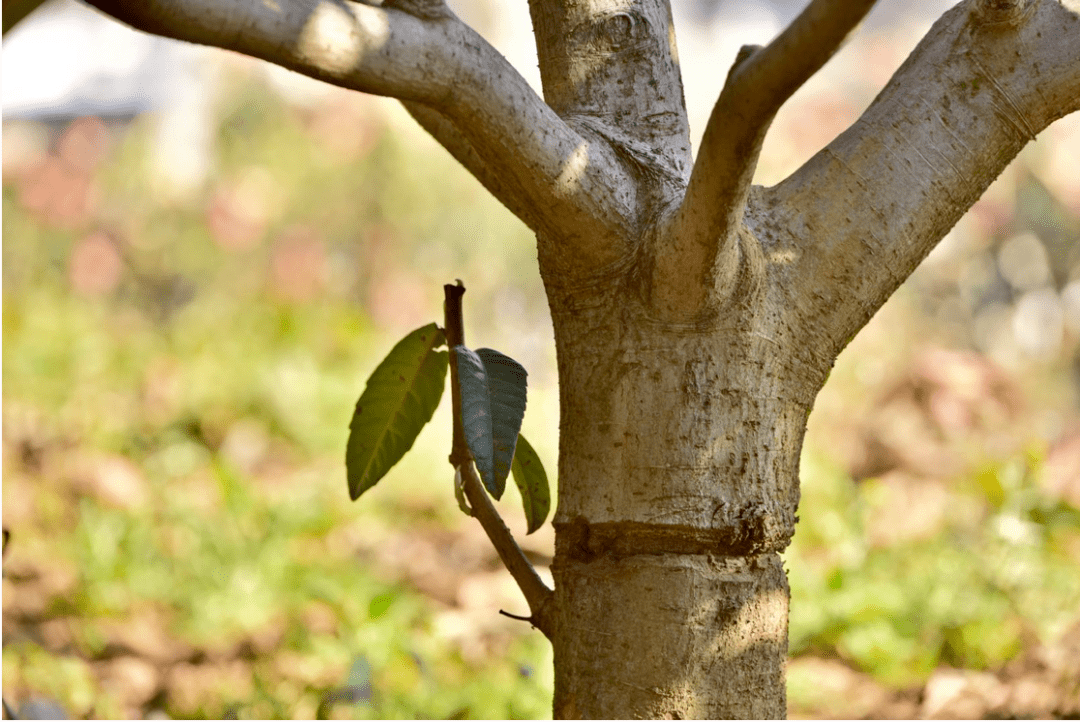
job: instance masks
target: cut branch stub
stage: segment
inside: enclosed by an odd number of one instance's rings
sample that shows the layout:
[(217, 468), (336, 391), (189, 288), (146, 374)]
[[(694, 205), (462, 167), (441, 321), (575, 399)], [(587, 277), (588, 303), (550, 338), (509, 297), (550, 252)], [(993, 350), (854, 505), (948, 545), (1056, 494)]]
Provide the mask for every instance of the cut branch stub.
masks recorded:
[(542, 526), (550, 510), (550, 490), (547, 475), (538, 455), (524, 436), (519, 434), (511, 468), (512, 475), (521, 495), (527, 523), (527, 534), (531, 534)]
[(398, 342), (369, 378), (365, 389), (357, 403), (351, 423), (346, 455), (347, 474), (350, 497), (354, 500), (380, 480), (412, 446), (421, 429), (432, 417), (442, 396), (448, 364), (448, 352), (435, 350), (445, 344), (444, 333), (433, 323), (414, 331)]
[(462, 402), (462, 422), (467, 443), (485, 487), (495, 499), (501, 498), (511, 467), (526, 403), (527, 372), (521, 365), (509, 357), (491, 349), (480, 349), (473, 351), (464, 346), (455, 346), (452, 350), (457, 355), (458, 379)]

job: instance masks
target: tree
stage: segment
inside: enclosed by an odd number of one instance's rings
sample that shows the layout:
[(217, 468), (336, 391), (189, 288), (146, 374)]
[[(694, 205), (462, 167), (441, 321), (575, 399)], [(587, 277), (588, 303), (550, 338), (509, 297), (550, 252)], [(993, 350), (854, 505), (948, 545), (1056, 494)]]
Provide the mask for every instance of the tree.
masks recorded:
[(750, 184), (763, 138), (781, 103), (822, 66), (873, 5), (873, 0), (816, 0), (767, 47), (743, 47), (728, 75), (696, 155), (692, 155), (668, 0), (531, 1), (544, 93), (541, 99), (500, 55), (438, 0), (385, 0), (379, 5), (337, 0), (90, 0), (99, 9), (143, 31), (242, 52), (347, 88), (398, 98), (423, 126), (534, 232), (554, 324), (562, 400), (554, 590), (525, 588), (535, 622), (553, 641), (555, 657), (555, 715), (562, 717), (783, 717), (788, 588), (779, 555), (793, 535), (799, 496), (798, 463), (807, 415), (837, 355), (1024, 145), (1051, 122), (1080, 108), (1080, 7), (1075, 0), (963, 0), (939, 20), (858, 121), (784, 181), (768, 189)]

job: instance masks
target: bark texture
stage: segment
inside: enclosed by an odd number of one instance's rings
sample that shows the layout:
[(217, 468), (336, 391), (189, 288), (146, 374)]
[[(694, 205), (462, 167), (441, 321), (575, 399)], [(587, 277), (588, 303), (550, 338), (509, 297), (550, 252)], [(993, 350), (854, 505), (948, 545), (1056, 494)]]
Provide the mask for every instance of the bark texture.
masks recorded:
[(560, 374), (561, 422), (556, 564), (555, 713), (563, 717), (621, 717), (632, 709), (635, 717), (783, 717), (788, 591), (778, 555), (793, 533), (798, 494), (797, 467), (803, 429), (816, 387), (769, 341), (772, 316), (763, 312), (765, 295), (748, 272), (746, 293), (737, 292), (712, 322), (689, 327), (654, 322), (633, 288), (617, 281), (604, 291), (577, 291), (571, 304), (553, 304)]
[(859, 121), (789, 178), (772, 189), (749, 186), (762, 138), (778, 106), (830, 56), (872, 3), (813, 0), (797, 21), (766, 48), (744, 48), (715, 107), (696, 163), (691, 152), (669, 0), (530, 0), (545, 95), (541, 100), (499, 54), (436, 0), (386, 0), (381, 6), (335, 1), (92, 0), (94, 5), (143, 30), (248, 53), (342, 86), (401, 98), (417, 120), (537, 234), (539, 261), (554, 319), (560, 383), (561, 422), (554, 596), (523, 590), (548, 619), (555, 652), (555, 715), (562, 717), (784, 717), (788, 589), (779, 555), (794, 534), (798, 501), (798, 463), (807, 415), (838, 353), (1028, 141), (1055, 119), (1080, 108), (1080, 7), (1075, 0), (964, 0), (940, 19)]

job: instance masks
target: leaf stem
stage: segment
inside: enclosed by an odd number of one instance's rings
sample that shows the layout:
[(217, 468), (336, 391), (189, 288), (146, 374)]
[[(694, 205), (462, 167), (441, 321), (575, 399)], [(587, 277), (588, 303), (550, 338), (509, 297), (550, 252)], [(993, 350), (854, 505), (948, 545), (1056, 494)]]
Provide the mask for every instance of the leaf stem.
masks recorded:
[[(551, 640), (553, 632), (554, 593), (544, 583), (519, 547), (489, 498), (474, 467), (465, 437), (461, 409), (461, 397), (456, 354), (450, 353), (451, 390), (453, 409), (453, 438), (450, 462), (461, 475), (463, 491), (472, 509), (472, 513), (479, 521), (506, 567), (523, 593), (530, 608), (531, 616), (525, 619)], [(459, 279), (456, 285), (445, 284), (445, 335), (449, 348), (464, 344), (462, 305), (461, 299), (466, 290)]]

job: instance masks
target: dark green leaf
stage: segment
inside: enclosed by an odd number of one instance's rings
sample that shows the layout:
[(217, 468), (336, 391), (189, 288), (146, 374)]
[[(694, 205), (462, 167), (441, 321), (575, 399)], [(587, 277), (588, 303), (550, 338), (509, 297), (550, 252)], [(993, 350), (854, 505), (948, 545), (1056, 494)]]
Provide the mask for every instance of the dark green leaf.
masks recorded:
[(375, 370), (357, 404), (351, 424), (346, 456), (346, 464), (350, 496), (354, 500), (383, 477), (411, 447), (420, 431), (431, 418), (442, 396), (448, 362), (448, 352), (434, 350), (445, 343), (445, 337), (436, 324), (432, 323), (414, 331), (399, 342)]
[(528, 527), (527, 533), (531, 534), (542, 526), (550, 510), (550, 490), (546, 472), (539, 457), (524, 436), (519, 434), (516, 450), (511, 468), (512, 474), (521, 495)]
[(473, 351), (463, 346), (457, 346), (452, 350), (457, 354), (459, 384), (461, 388), (463, 425), (467, 442), (484, 485), (494, 498), (499, 499), (505, 489), (526, 404), (527, 373), (523, 367), (511, 358), (491, 349), (480, 349)]

